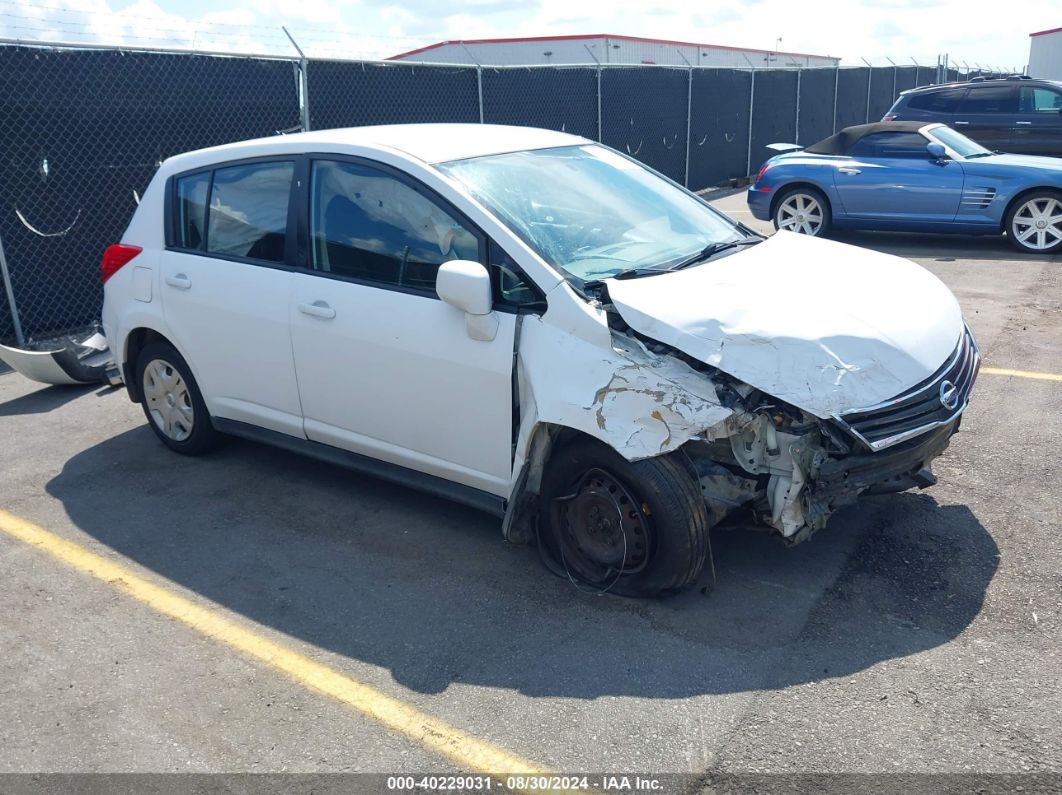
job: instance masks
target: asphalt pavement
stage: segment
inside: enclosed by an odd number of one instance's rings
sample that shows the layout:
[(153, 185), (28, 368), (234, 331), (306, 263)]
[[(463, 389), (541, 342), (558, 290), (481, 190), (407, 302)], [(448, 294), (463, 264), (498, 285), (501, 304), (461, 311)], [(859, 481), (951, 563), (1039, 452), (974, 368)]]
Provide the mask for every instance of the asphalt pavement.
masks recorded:
[[(986, 360), (961, 430), (935, 469), (941, 482), (929, 491), (868, 498), (837, 516), (808, 542), (789, 548), (768, 535), (742, 528), (712, 532), (716, 574), (676, 598), (648, 602), (582, 593), (545, 570), (533, 548), (503, 544), (496, 519), (450, 503), (257, 444), (234, 440), (206, 459), (182, 459), (159, 444), (123, 391), (97, 387), (44, 387), (11, 372), (0, 374), (0, 705), (0, 773), (454, 772), (472, 769), (495, 751), (536, 769), (568, 773), (689, 774), (682, 787), (693, 791), (723, 775), (814, 773), (1058, 774), (1062, 772), (1062, 579), (1062, 261), (1015, 254), (1002, 239), (850, 233), (842, 241), (913, 258), (943, 279), (958, 297)], [(717, 206), (748, 223), (741, 192), (716, 198)]]

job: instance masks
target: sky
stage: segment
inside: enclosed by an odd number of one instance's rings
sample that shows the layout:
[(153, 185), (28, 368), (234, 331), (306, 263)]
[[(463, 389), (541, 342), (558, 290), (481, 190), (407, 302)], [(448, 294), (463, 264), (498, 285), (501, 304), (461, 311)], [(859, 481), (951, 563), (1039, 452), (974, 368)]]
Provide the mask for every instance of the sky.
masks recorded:
[(481, 0), (259, 0), (253, 3), (205, 0), (0, 0), (0, 38), (150, 47), (159, 46), (265, 54), (294, 54), (281, 26), (286, 26), (309, 57), (385, 58), (436, 41), (449, 39), (611, 33), (837, 56), (847, 65), (861, 65), (863, 58), (878, 66), (889, 62), (935, 64), (938, 54), (948, 53), (953, 64), (1021, 70), (1028, 59), (1030, 32), (1062, 26), (1062, 0), (1012, 0), (1004, 4), (982, 0), (852, 0), (841, 2), (774, 0), (738, 0), (691, 3), (621, 0)]

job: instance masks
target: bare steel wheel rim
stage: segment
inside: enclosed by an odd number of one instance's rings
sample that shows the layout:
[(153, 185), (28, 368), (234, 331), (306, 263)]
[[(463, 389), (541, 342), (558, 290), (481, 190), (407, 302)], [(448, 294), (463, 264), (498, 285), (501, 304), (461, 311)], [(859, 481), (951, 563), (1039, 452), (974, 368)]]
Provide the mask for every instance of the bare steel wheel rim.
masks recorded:
[(1032, 250), (1045, 250), (1053, 247), (1062, 241), (1062, 202), (1053, 197), (1040, 197), (1028, 200), (1020, 206), (1013, 216), (1010, 231), (1021, 245)]
[(143, 396), (150, 416), (158, 429), (168, 438), (178, 442), (188, 440), (194, 428), (194, 411), (190, 391), (179, 371), (170, 363), (161, 359), (154, 359), (145, 366), (143, 378)]
[(779, 229), (815, 236), (819, 233), (822, 227), (824, 218), (822, 206), (816, 198), (808, 194), (798, 193), (788, 197), (780, 204), (776, 213), (776, 220)]
[(637, 573), (645, 568), (650, 555), (650, 528), (641, 505), (622, 483), (605, 470), (595, 468), (586, 472), (575, 486), (572, 495), (557, 500), (558, 540), (564, 565), (586, 582), (597, 585), (616, 580), (619, 576)]

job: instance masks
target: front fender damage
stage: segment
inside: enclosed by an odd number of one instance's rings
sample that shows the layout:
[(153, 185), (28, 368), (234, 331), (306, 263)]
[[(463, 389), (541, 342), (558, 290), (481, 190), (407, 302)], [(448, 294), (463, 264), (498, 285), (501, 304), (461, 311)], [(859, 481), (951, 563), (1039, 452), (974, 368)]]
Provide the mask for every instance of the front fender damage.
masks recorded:
[(507, 538), (527, 541), (528, 529), (519, 517), (526, 513), (537, 494), (543, 468), (555, 438), (566, 430), (577, 431), (606, 443), (631, 462), (674, 452), (691, 440), (714, 441), (733, 434), (734, 410), (721, 404), (713, 383), (686, 363), (672, 357), (651, 352), (639, 340), (613, 331), (610, 338), (587, 340), (542, 322), (539, 318), (528, 318), (523, 325), (517, 363), (520, 421), (514, 454), (514, 478), (512, 496), (503, 527)]
[(534, 427), (543, 423), (574, 429), (605, 442), (631, 461), (662, 455), (676, 450), (691, 439), (713, 440), (728, 437), (732, 431), (727, 425), (736, 412), (721, 403), (713, 382), (684, 362), (670, 356), (652, 353), (639, 340), (613, 331), (607, 346), (566, 334), (546, 324), (534, 321), (524, 324), (518, 359), (521, 417), (517, 454), (519, 459)]
[[(752, 521), (766, 525), (792, 543), (800, 542), (825, 525), (831, 514), (866, 491), (929, 485), (929, 463), (943, 448), (935, 446), (899, 459), (856, 451), (822, 420), (771, 397), (673, 349), (624, 330), (605, 330), (599, 339), (585, 339), (532, 318), (525, 323), (517, 359), (520, 423), (515, 442), (512, 496), (503, 526), (506, 539), (526, 542), (534, 538), (539, 487), (553, 447), (563, 435), (578, 432), (600, 440), (631, 461), (680, 452), (699, 483), (714, 523), (740, 510)], [(859, 463), (858, 477), (844, 474), (850, 461)]]

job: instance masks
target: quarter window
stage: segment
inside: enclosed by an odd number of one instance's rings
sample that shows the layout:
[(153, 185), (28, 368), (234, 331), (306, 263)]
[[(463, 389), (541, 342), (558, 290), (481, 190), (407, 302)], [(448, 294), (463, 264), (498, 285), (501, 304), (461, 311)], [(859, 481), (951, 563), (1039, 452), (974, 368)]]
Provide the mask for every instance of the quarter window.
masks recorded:
[(289, 199), (294, 167), (292, 162), (265, 162), (219, 169), (214, 172), (208, 212), (207, 253), (280, 263), (284, 261)]
[(1018, 109), (1018, 91), (1014, 84), (998, 86), (989, 86), (970, 89), (959, 107), (959, 114), (979, 114), (1016, 113)]
[(205, 217), (207, 201), (207, 194), (210, 184), (210, 172), (188, 176), (177, 181), (177, 218), (176, 241), (178, 246), (185, 248), (200, 249), (205, 238)]
[(490, 268), (495, 307), (506, 307), (514, 309), (544, 309), (546, 304), (540, 293), (526, 277), (510, 256), (492, 240), (489, 246)]
[(312, 166), (310, 220), (314, 268), (320, 271), (385, 284), (433, 292), (439, 265), (455, 259), (481, 261), (479, 238), (452, 215), (422, 193), (385, 171), (365, 165), (345, 162), (317, 161)]
[(959, 89), (946, 89), (912, 95), (907, 103), (907, 107), (912, 109), (930, 111), (940, 113), (954, 113), (958, 107), (960, 101), (967, 88)]

